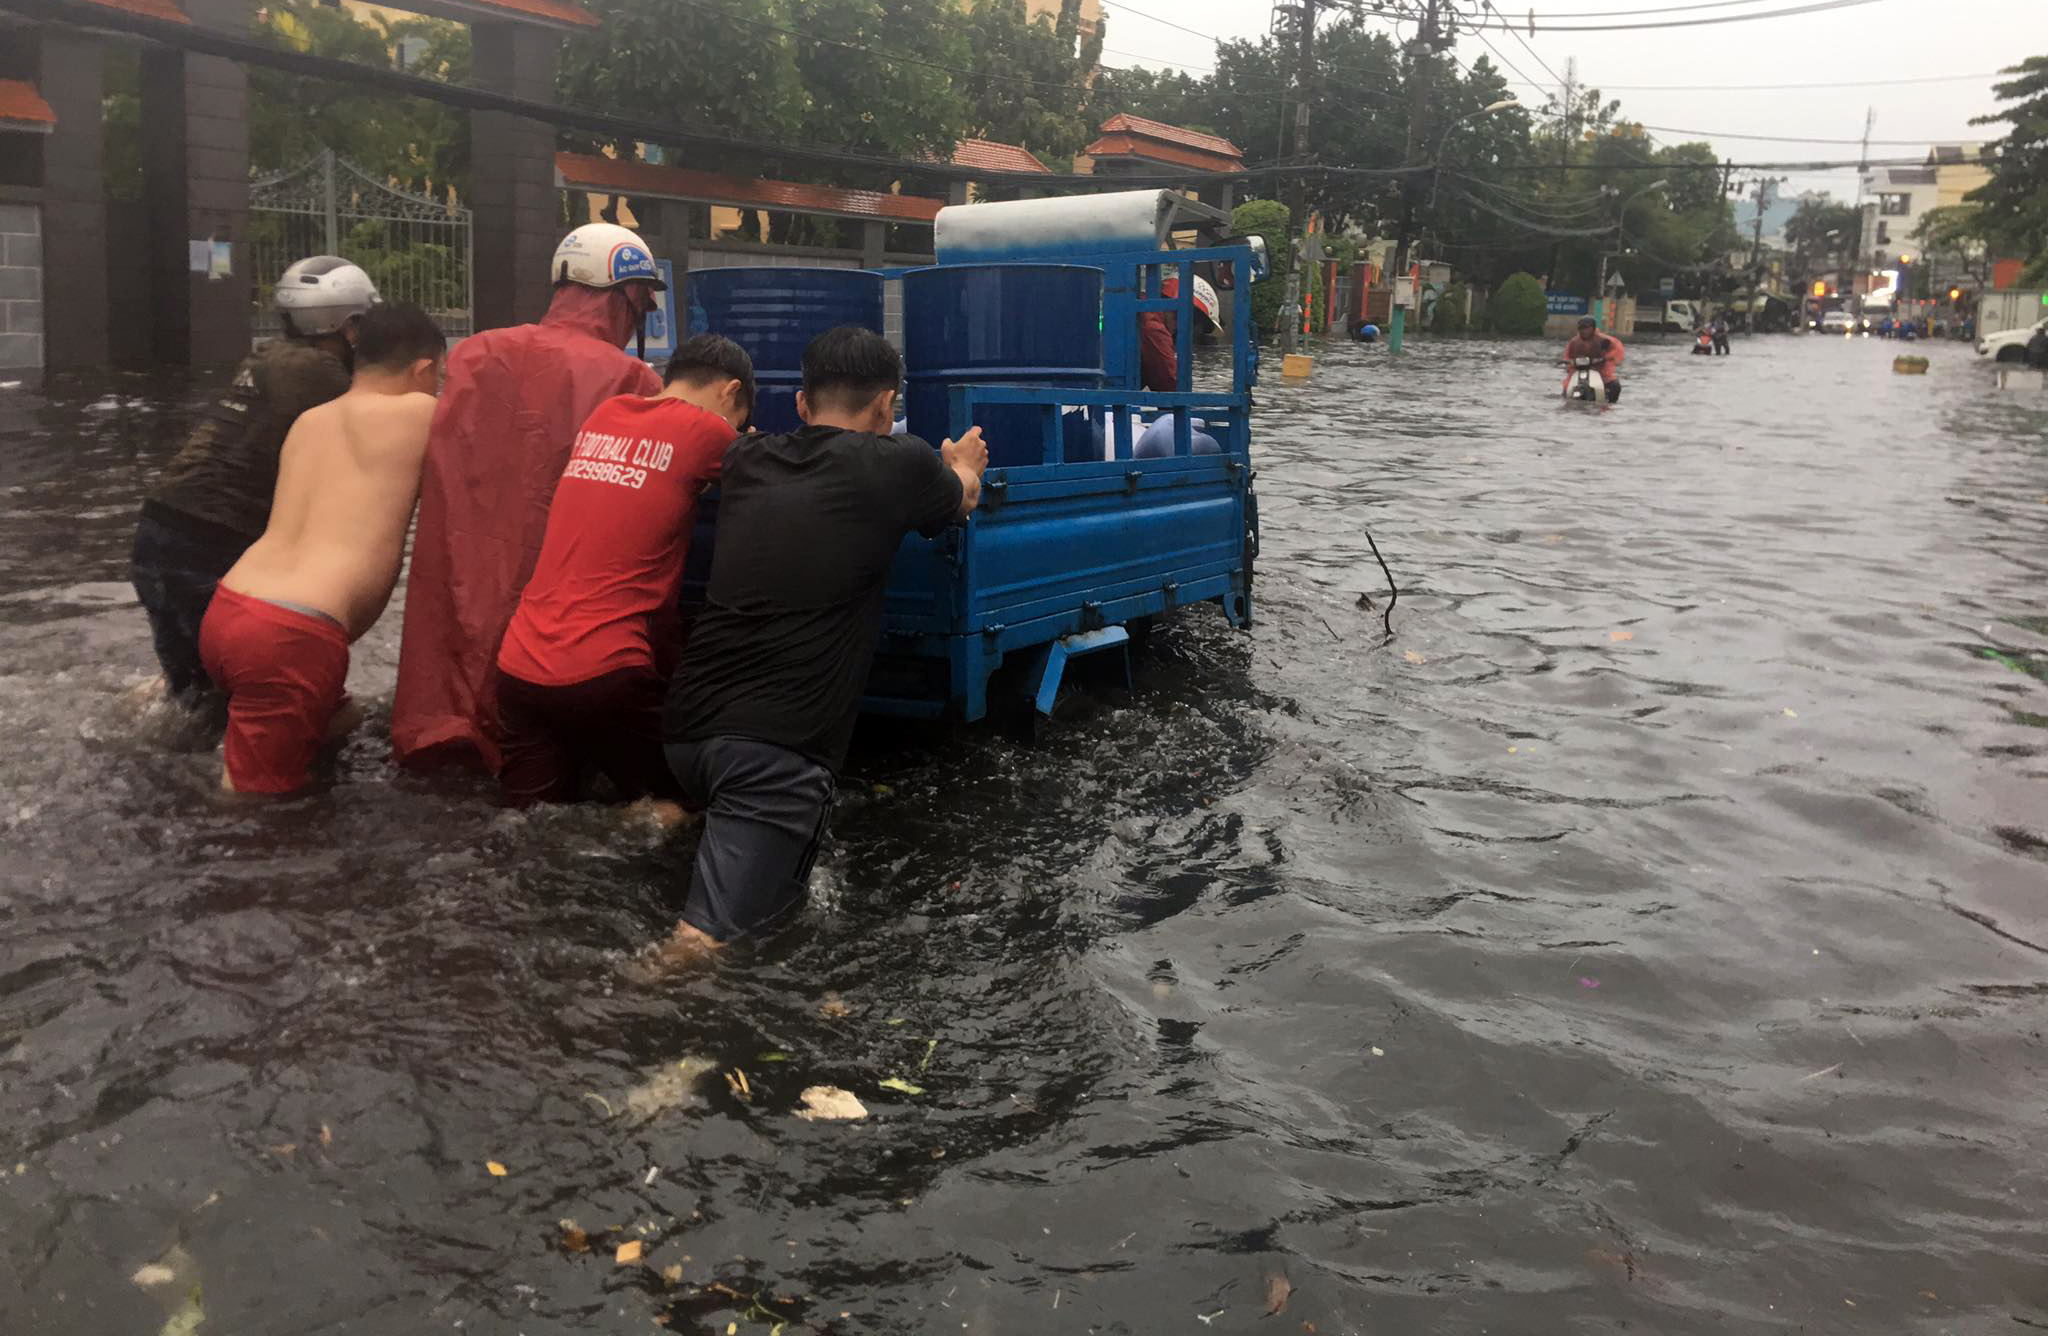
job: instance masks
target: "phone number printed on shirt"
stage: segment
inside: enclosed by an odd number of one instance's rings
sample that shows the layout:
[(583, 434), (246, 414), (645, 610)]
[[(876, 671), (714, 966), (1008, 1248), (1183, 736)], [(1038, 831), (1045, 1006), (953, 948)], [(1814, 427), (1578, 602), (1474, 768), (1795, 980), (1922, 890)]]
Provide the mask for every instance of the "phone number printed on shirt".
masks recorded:
[(578, 478), (617, 485), (636, 490), (644, 488), (650, 470), (665, 473), (674, 457), (674, 446), (670, 442), (585, 431), (578, 436), (571, 461), (562, 474), (564, 479)]

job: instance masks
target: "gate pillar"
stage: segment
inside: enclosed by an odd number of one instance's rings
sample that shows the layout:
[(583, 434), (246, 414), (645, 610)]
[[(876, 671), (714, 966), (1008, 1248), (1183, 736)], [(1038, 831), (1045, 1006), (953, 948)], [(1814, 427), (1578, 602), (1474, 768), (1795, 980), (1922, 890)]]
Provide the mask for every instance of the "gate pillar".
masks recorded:
[[(230, 59), (149, 46), (141, 56), (141, 119), (145, 201), (149, 222), (154, 343), (157, 361), (177, 365), (233, 364), (246, 356), (251, 346), (249, 256), (246, 233), (248, 205), (248, 141), (246, 77), (242, 67)], [(251, 23), (249, 0), (184, 0), (184, 8), (196, 24), (243, 37)], [(225, 265), (214, 263), (213, 252), (223, 244)]]
[(40, 32), (41, 86), (58, 119), (44, 147), (43, 264), (47, 283), (61, 299), (44, 301), (45, 365), (50, 372), (102, 367), (110, 364), (108, 219), (103, 177), (103, 49), (98, 40), (48, 27)]
[[(555, 181), (555, 129), (547, 124), (504, 112), (472, 112), (472, 193), (476, 318), (477, 330), (537, 320), (547, 309), (550, 291), (547, 266), (563, 230)], [(473, 20), (473, 81), (484, 88), (538, 101), (553, 102), (560, 40), (555, 32), (526, 23)]]

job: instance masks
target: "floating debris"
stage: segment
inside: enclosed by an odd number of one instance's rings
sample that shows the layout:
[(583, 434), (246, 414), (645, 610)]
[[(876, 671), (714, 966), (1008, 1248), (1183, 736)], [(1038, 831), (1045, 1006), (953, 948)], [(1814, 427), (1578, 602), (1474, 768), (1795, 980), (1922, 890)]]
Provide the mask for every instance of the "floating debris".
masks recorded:
[(151, 1263), (143, 1266), (134, 1273), (130, 1280), (136, 1285), (147, 1288), (170, 1283), (176, 1278), (176, 1274), (172, 1268), (158, 1263)]
[(716, 1063), (707, 1058), (693, 1056), (665, 1064), (627, 1094), (624, 1100), (626, 1112), (636, 1118), (646, 1118), (675, 1108), (699, 1103), (697, 1087), (702, 1077), (716, 1069)]
[(833, 1086), (812, 1086), (799, 1094), (803, 1107), (796, 1116), (806, 1120), (858, 1120), (867, 1117), (867, 1109), (851, 1092)]
[(572, 1253), (581, 1253), (589, 1251), (590, 1245), (588, 1235), (573, 1219), (565, 1218), (558, 1221), (560, 1232), (560, 1241), (565, 1249)]
[(1293, 1287), (1285, 1274), (1277, 1271), (1268, 1274), (1266, 1278), (1265, 1293), (1266, 1311), (1267, 1315), (1276, 1315), (1284, 1311), (1288, 1303)]
[(642, 1259), (644, 1245), (640, 1240), (631, 1240), (618, 1245), (615, 1254), (615, 1265), (625, 1265), (637, 1263)]
[(924, 1088), (916, 1085), (900, 1077), (893, 1076), (882, 1080), (877, 1083), (880, 1088), (895, 1091), (906, 1095), (917, 1096), (925, 1093)]
[(183, 1304), (170, 1315), (159, 1330), (158, 1336), (198, 1336), (206, 1320), (201, 1288), (195, 1284), (187, 1295)]
[(505, 1165), (493, 1160), (486, 1162), (485, 1167), (489, 1175), (493, 1177), (504, 1177), (508, 1175), (508, 1170)]
[(1580, 985), (1584, 988), (1589, 989), (1597, 989), (1601, 986), (1601, 982), (1594, 978), (1582, 976), (1579, 980)]
[(1631, 641), (1635, 638), (1634, 632), (1625, 630), (1616, 630), (1610, 632), (1610, 640), (1617, 642)]

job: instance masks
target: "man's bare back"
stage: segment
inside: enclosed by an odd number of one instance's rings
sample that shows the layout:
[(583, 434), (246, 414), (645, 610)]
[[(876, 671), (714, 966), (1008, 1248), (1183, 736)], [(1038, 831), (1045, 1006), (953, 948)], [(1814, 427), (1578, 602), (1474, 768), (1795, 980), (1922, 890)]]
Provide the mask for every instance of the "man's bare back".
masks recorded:
[(437, 402), (430, 393), (398, 391), (383, 379), (359, 376), (349, 393), (301, 415), (287, 437), (281, 453), (277, 487), (268, 528), (223, 578), (223, 586), (250, 596), (315, 609), (339, 622), (353, 642), (375, 623), (396, 584), (405, 536), (418, 495), (427, 431)]

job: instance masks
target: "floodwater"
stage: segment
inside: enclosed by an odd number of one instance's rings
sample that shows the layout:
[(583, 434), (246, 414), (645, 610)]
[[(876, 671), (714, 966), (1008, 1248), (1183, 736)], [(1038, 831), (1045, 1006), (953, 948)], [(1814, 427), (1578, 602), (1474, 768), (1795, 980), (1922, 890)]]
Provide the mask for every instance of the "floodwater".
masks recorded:
[[(138, 491), (176, 441), (189, 395), (148, 381), (0, 395), (0, 1327), (13, 1333), (1054, 1333), (1992, 1333), (2048, 1326), (2048, 398), (1994, 393), (1966, 346), (1929, 345), (1930, 375), (1892, 376), (1893, 344), (1791, 336), (1740, 341), (1724, 360), (1639, 341), (1618, 410), (1559, 410), (1547, 344), (1420, 344), (1398, 369), (1381, 349), (1327, 348), (1308, 387), (1264, 386), (1256, 442), (1265, 535), (1253, 632), (1196, 609), (1154, 639), (1134, 694), (1091, 688), (1035, 746), (988, 729), (870, 739), (847, 781), (813, 910), (790, 932), (676, 985), (633, 984), (621, 964), (669, 922), (685, 856), (594, 811), (499, 812), (484, 788), (394, 775), (380, 738), (394, 674), (397, 608), (358, 650), (351, 687), (373, 710), (326, 791), (266, 808), (224, 803), (208, 744), (122, 702), (152, 663), (125, 566)], [(796, 1119), (799, 1091), (821, 1083), (852, 1090), (871, 1113), (859, 1124)], [(1389, 642), (1368, 525), (1403, 586)]]

